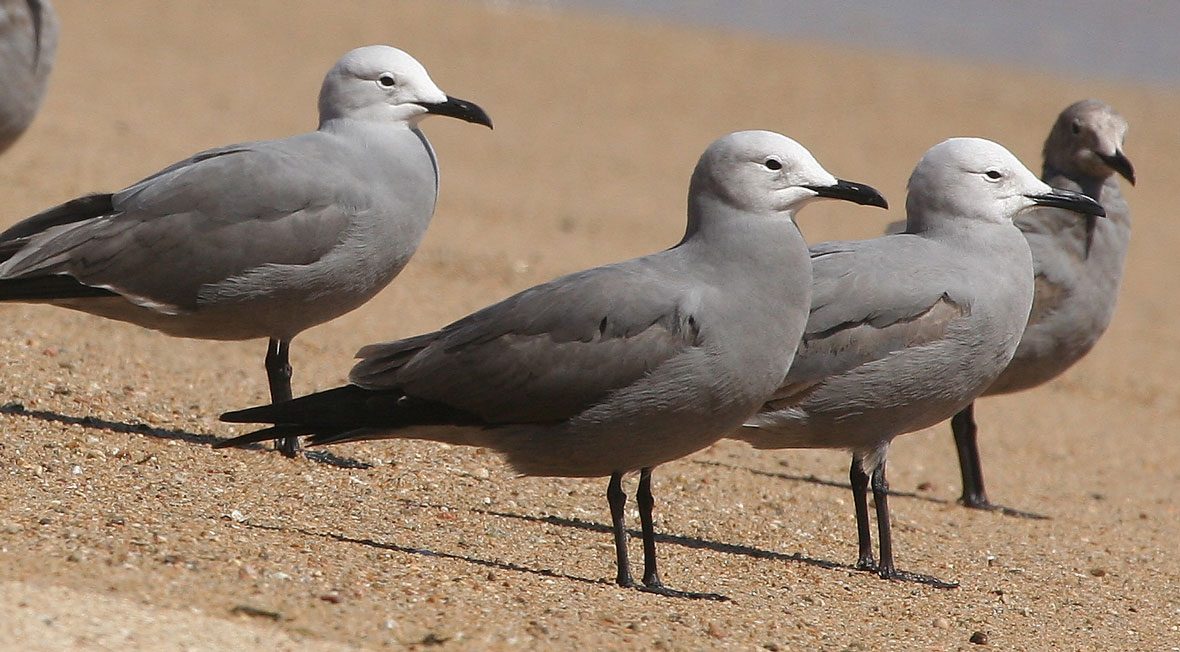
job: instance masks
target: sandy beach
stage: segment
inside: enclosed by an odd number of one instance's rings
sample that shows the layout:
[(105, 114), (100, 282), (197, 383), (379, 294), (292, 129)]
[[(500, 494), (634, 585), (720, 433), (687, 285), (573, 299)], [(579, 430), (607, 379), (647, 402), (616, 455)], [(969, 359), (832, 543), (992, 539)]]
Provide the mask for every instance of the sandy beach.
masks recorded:
[(54, 0), (62, 21), (61, 45), (47, 100), (33, 127), (0, 161), (0, 227), (86, 192), (117, 189), (199, 149), (314, 129), (316, 93), (325, 70), (347, 49), (375, 42), (396, 45), (420, 59), (443, 89), (487, 108), (496, 130), (438, 118), (424, 123), (442, 170), (440, 201), (429, 234), (406, 270), (369, 305), (298, 337), (292, 346), (296, 395), (341, 384), (360, 345), (429, 331), (511, 293), (563, 273), (664, 248), (681, 238), (688, 177), (703, 147), (725, 132), (752, 127), (780, 131), (806, 144), (829, 171), (877, 186), (894, 206), (888, 213), (829, 203), (809, 207), (798, 221), (809, 242), (873, 236), (904, 214), (905, 181), (922, 152), (945, 137), (967, 135), (997, 139), (1039, 172), (1041, 144), (1057, 112), (1078, 98), (1099, 97), (1114, 105), (1132, 124), (1126, 147), (1140, 183), (1123, 187), (1136, 222), (1115, 323), (1093, 353), (1063, 377), (1033, 392), (979, 401), (980, 442), (991, 499), (1051, 517), (1030, 521), (961, 508), (955, 450), (946, 425), (899, 438), (889, 454), (898, 566), (961, 582), (956, 590), (940, 590), (855, 572), (855, 527), (844, 451), (762, 453), (732, 441), (656, 469), (655, 480), (662, 577), (673, 587), (728, 595), (723, 603), (672, 599), (616, 588), (605, 480), (518, 478), (490, 452), (409, 441), (346, 445), (292, 460), (262, 449), (213, 451), (210, 442), (248, 430), (217, 422), (219, 412), (265, 402), (264, 344), (188, 341), (52, 307), (0, 305), (0, 639), (2, 650), (250, 650), (594, 648), (687, 649), (961, 650), (991, 648), (1037, 650), (1180, 650), (1180, 404), (1175, 369), (1180, 367), (1176, 193), (1180, 91), (1063, 79), (1047, 75), (586, 14), (457, 1), (255, 2), (246, 3)]

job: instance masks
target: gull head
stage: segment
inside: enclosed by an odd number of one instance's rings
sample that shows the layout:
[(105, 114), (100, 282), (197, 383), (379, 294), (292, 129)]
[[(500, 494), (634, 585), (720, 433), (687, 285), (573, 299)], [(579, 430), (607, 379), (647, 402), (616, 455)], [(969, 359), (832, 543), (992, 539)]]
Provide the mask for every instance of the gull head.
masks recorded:
[(743, 211), (763, 213), (785, 212), (793, 216), (794, 212), (811, 201), (821, 198), (839, 199), (865, 205), (887, 207), (885, 199), (871, 186), (838, 179), (824, 169), (806, 148), (788, 137), (769, 131), (743, 131), (729, 134), (713, 142), (702, 155), (693, 174), (689, 197), (711, 196), (732, 207)]
[(424, 67), (404, 51), (384, 45), (374, 45), (355, 49), (345, 54), (326, 75), (320, 92), (319, 105), (321, 123), (338, 118), (343, 118), (414, 125), (428, 115), (443, 115), (490, 127), (492, 123), (485, 111), (474, 103), (446, 95), (432, 80)]
[(955, 222), (972, 221), (1008, 224), (1023, 211), (1039, 206), (1063, 208), (1085, 215), (1105, 215), (1101, 205), (1083, 194), (1052, 188), (1044, 183), (1003, 146), (988, 140), (977, 138), (954, 138), (942, 142), (928, 150), (915, 168), (908, 182), (907, 207), (907, 231), (913, 233)]
[(1134, 168), (1122, 150), (1128, 127), (1128, 122), (1109, 105), (1096, 99), (1087, 99), (1072, 104), (1059, 115), (1044, 145), (1044, 159), (1048, 167), (1066, 173), (1080, 173), (1103, 180), (1116, 172), (1133, 185), (1135, 181)]

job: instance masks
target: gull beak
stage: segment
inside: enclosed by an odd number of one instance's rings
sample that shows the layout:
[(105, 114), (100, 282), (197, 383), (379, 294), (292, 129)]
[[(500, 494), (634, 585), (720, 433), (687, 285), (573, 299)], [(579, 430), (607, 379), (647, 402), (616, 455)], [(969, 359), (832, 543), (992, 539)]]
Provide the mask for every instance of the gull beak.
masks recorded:
[(1083, 194), (1061, 189), (1054, 188), (1048, 193), (1025, 196), (1039, 206), (1061, 208), (1085, 215), (1105, 217), (1106, 211), (1098, 202)]
[(806, 185), (802, 187), (811, 190), (821, 197), (850, 201), (857, 204), (873, 206), (887, 209), (888, 205), (884, 197), (875, 189), (868, 185), (837, 179), (837, 184), (828, 186)]
[(1114, 155), (1109, 156), (1097, 153), (1098, 157), (1109, 167), (1127, 180), (1131, 185), (1135, 185), (1135, 175), (1133, 166), (1129, 160), (1120, 149), (1116, 149)]
[(493, 125), (491, 119), (483, 109), (474, 103), (447, 95), (446, 101), (439, 103), (431, 103), (421, 102), (417, 104), (426, 108), (428, 113), (456, 118), (465, 121), (486, 126), (491, 129)]

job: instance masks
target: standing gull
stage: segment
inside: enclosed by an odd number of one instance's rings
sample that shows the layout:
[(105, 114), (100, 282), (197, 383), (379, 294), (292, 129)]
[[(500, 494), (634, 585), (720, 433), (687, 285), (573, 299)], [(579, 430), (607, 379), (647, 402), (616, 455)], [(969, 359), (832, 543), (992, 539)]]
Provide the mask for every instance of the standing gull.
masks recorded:
[(822, 196), (885, 207), (875, 189), (835, 179), (798, 143), (774, 132), (750, 131), (731, 134), (710, 144), (694, 170), (689, 188), (687, 229), (679, 244), (662, 252), (565, 276), (522, 292), (431, 333), (362, 348), (348, 385), (283, 403), (224, 414), (225, 421), (273, 423), (277, 426), (219, 443), (220, 447), (309, 433), (311, 445), (389, 438), (416, 438), (493, 448), (525, 476), (610, 477), (607, 494), (612, 518), (619, 586), (635, 587), (629, 568), (623, 519), (626, 497), (620, 485), (624, 472), (641, 471), (637, 498), (642, 522), (645, 590), (664, 594), (715, 597), (708, 594), (686, 594), (663, 587), (657, 572), (652, 517), (651, 468), (704, 448), (743, 422), (780, 385), (804, 328), (810, 296), (811, 270), (806, 245), (793, 220), (796, 210)]
[(58, 24), (56, 15), (47, 0), (0, 0), (0, 153), (4, 152), (21, 136), (31, 123), (43, 99), (54, 59), (58, 37)]
[[(368, 301), (401, 271), (421, 241), (435, 208), (439, 176), (434, 152), (417, 125), (426, 115), (440, 114), (492, 127), (490, 119), (479, 106), (443, 94), (416, 60), (392, 46), (367, 46), (346, 53), (325, 76), (319, 96), (319, 130), (279, 140), (244, 143), (201, 152), (120, 191), (77, 198), (29, 218), (0, 233), (0, 301), (48, 303), (132, 323), (175, 336), (219, 340), (270, 339), (265, 362), (273, 402), (292, 398), (288, 344), (299, 332), (349, 312)], [(295, 455), (298, 439), (287, 438), (277, 445), (286, 455)]]
[[(1093, 99), (1076, 102), (1059, 115), (1044, 145), (1042, 178), (1051, 186), (1081, 192), (1102, 204), (1109, 219), (1080, 221), (1063, 210), (1046, 209), (1022, 215), (1016, 221), (1032, 250), (1035, 278), (1035, 294), (1030, 318), (1011, 363), (982, 395), (999, 395), (1028, 389), (1052, 380), (1086, 355), (1109, 326), (1116, 304), (1131, 228), (1130, 212), (1122, 196), (1116, 173), (1135, 185), (1134, 169), (1122, 150), (1128, 124), (1125, 119), (1105, 103)], [(972, 402), (951, 419), (959, 459), (963, 491), (960, 502), (971, 508), (999, 510), (1024, 517), (1030, 514), (993, 505), (986, 495), (977, 445)]]
[[(1081, 194), (1049, 188), (1002, 146), (983, 139), (950, 139), (930, 149), (916, 167), (908, 183), (906, 232), (863, 241), (822, 243), (811, 249), (814, 279), (810, 318), (783, 387), (734, 436), (760, 448), (845, 448), (853, 452), (850, 474), (858, 527), (859, 568), (878, 571), (883, 578), (916, 580), (938, 586), (954, 586), (930, 577), (897, 571), (893, 560), (885, 468), (888, 446), (894, 437), (934, 425), (966, 406), (1000, 374), (1017, 347), (1033, 301), (1032, 262), (1028, 246), (1012, 219), (1035, 206), (1054, 206), (1090, 215), (1102, 215), (1102, 206)], [(871, 476), (879, 533), (879, 565), (873, 558), (866, 495)]]

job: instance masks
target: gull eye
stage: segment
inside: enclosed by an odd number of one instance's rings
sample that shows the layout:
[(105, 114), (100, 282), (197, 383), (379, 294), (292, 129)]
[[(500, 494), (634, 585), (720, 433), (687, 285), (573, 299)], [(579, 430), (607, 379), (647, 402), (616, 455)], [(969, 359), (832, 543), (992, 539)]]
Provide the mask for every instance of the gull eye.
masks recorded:
[(999, 171), (995, 170), (989, 170), (985, 172), (985, 174), (989, 180), (996, 180), (1001, 179), (1002, 175)]
[(1071, 123), (1071, 133), (1076, 135), (1080, 134), (1081, 129), (1080, 122), (1075, 121)]
[(768, 158), (764, 163), (765, 167), (771, 170), (781, 170), (783, 166), (781, 162), (777, 159), (773, 158)]
[(378, 77), (378, 83), (383, 87), (388, 88), (392, 87), (396, 85), (396, 80), (392, 75), (388, 73), (384, 73)]

